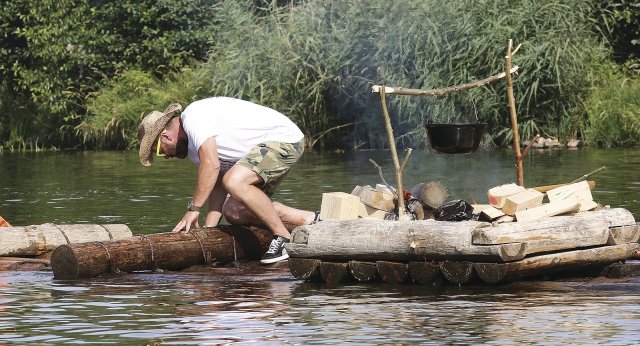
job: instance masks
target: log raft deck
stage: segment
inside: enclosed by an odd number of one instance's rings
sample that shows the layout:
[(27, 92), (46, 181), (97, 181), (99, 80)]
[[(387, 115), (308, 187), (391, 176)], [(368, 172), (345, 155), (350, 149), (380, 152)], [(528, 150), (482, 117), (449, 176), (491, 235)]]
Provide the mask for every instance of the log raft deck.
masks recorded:
[(625, 209), (614, 208), (579, 213), (569, 216), (555, 216), (534, 221), (494, 224), (475, 221), (453, 222), (428, 220), (416, 221), (355, 220), (339, 221), (322, 221), (312, 225), (298, 227), (293, 230), (291, 243), (285, 245), (290, 257), (289, 262), (291, 272), (295, 278), (309, 281), (320, 280), (328, 283), (381, 281), (394, 283), (407, 282), (434, 285), (444, 280), (456, 284), (464, 284), (472, 282), (501, 283), (527, 278), (559, 275), (598, 276), (635, 255), (638, 250), (639, 226), (630, 212)]

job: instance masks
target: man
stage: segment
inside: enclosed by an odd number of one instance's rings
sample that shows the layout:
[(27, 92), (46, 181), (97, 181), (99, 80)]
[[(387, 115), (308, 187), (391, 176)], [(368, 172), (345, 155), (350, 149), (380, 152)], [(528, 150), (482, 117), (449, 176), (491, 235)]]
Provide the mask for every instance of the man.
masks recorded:
[(304, 151), (304, 135), (290, 119), (275, 110), (246, 101), (225, 97), (213, 97), (191, 103), (179, 114), (183, 107), (176, 103), (170, 105), (162, 112), (154, 111), (145, 116), (138, 129), (138, 137), (140, 145), (139, 155), (142, 165), (149, 166), (153, 156), (176, 157), (183, 159), (188, 156), (198, 168), (197, 180), (193, 197), (186, 212), (172, 232), (189, 231), (192, 227), (199, 228), (199, 214), (207, 202), (208, 210), (205, 220), (205, 226), (217, 226), (222, 216), (231, 224), (264, 224), (274, 235), (271, 245), (261, 260), (265, 265), (289, 258), (283, 245), (289, 241), (290, 235), (283, 222), (295, 225), (309, 224), (317, 217), (317, 213), (292, 208), (273, 201), (269, 198)]

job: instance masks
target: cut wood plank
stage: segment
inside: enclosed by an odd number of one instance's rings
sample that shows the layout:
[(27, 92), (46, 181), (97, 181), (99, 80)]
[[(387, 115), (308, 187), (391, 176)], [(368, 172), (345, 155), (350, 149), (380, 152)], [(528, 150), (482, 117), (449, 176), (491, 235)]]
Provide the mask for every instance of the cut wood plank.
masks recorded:
[(494, 223), (508, 223), (516, 221), (514, 220), (516, 219), (512, 216), (508, 215), (505, 215), (501, 217), (495, 220), (494, 219)]
[(376, 266), (378, 273), (382, 280), (387, 283), (400, 283), (406, 281), (408, 277), (408, 264), (406, 263), (395, 262), (385, 261), (377, 261)]
[(322, 198), (320, 216), (320, 220), (348, 220), (357, 219), (360, 205), (360, 198), (356, 196), (342, 192), (332, 192), (330, 193), (323, 193)]
[(440, 266), (438, 262), (427, 262), (423, 261), (421, 262), (409, 262), (409, 275), (413, 281), (423, 285), (434, 286), (439, 286), (442, 282), (444, 278), (440, 270)]
[(540, 206), (545, 195), (533, 189), (528, 189), (506, 197), (504, 204), (501, 209), (505, 214), (510, 215), (514, 215), (518, 211)]
[(349, 261), (349, 269), (353, 277), (360, 282), (369, 282), (378, 280), (379, 278), (377, 271), (376, 262), (353, 261)]
[(491, 283), (496, 283), (509, 281), (552, 273), (563, 272), (568, 272), (593, 268), (602, 267), (620, 261), (628, 259), (638, 248), (638, 244), (621, 244), (623, 245), (607, 246), (582, 250), (577, 250), (545, 255), (526, 258), (520, 261), (505, 263), (475, 263), (474, 267), (479, 276), (484, 282)]
[(364, 186), (356, 191), (354, 188), (355, 195), (359, 197), (360, 201), (366, 205), (376, 209), (387, 211), (391, 211), (395, 209), (395, 198), (393, 194), (388, 193), (386, 187), (384, 190), (371, 188), (371, 187)]
[(513, 183), (509, 183), (494, 187), (488, 190), (487, 194), (490, 204), (497, 208), (502, 208), (506, 201), (506, 197), (523, 191), (526, 189), (523, 187)]
[(479, 214), (485, 209), (493, 206), (489, 204), (471, 204), (471, 205), (473, 209), (472, 213), (475, 214)]
[(547, 217), (568, 213), (576, 212), (580, 210), (580, 203), (576, 200), (557, 200), (549, 203), (540, 205), (540, 206), (515, 212), (515, 217), (518, 222), (531, 221)]
[(292, 274), (295, 277), (302, 280), (312, 281), (316, 281), (320, 279), (320, 271), (319, 269), (321, 261), (317, 259), (290, 258), (289, 258), (288, 261), (289, 267)]
[(575, 201), (579, 202), (580, 206), (579, 211), (586, 211), (594, 208), (598, 205), (593, 200), (589, 185), (586, 180), (580, 182), (566, 185), (552, 189), (546, 192), (550, 202), (565, 200)]
[(373, 219), (384, 220), (387, 213), (386, 211), (374, 208), (367, 205), (361, 202), (360, 203), (358, 212), (358, 216), (362, 218), (369, 219)]
[[(567, 183), (563, 184), (559, 184), (549, 185), (534, 187), (532, 188), (540, 192), (546, 192), (552, 189), (553, 189), (567, 185)], [(596, 182), (594, 181), (587, 181), (588, 184), (590, 189), (592, 190), (596, 187)]]
[(488, 207), (483, 209), (480, 214), (480, 218), (485, 221), (491, 221), (499, 218), (506, 215), (500, 210), (492, 206)]

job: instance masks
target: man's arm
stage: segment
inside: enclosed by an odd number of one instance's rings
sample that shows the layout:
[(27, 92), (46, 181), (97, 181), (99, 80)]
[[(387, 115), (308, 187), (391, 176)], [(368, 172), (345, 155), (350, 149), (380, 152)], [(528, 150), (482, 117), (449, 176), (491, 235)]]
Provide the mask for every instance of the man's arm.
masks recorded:
[(227, 193), (226, 189), (222, 185), (222, 177), (219, 173), (218, 180), (212, 192), (209, 197), (208, 204), (208, 213), (205, 219), (205, 227), (214, 227), (218, 225), (220, 220), (222, 217), (222, 209), (227, 197)]
[[(217, 181), (220, 168), (220, 164), (217, 153), (217, 146), (215, 137), (211, 137), (204, 142), (200, 147), (198, 151), (200, 162), (198, 170), (197, 180), (193, 198), (193, 203), (197, 206), (204, 206), (208, 199)], [(194, 224), (196, 229), (200, 227), (198, 221), (200, 212), (196, 211), (187, 211), (179, 223), (174, 227), (173, 232), (182, 231), (180, 230), (189, 231)]]

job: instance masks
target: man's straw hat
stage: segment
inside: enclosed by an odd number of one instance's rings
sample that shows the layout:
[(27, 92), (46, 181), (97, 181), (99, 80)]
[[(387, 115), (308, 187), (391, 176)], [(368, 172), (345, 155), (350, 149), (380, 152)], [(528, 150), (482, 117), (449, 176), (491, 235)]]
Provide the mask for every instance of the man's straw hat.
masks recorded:
[(150, 166), (151, 164), (152, 156), (151, 149), (162, 131), (171, 118), (179, 115), (175, 113), (179, 111), (183, 108), (179, 103), (172, 103), (163, 112), (155, 111), (155, 110), (145, 116), (142, 121), (138, 129), (138, 139), (140, 144), (139, 153), (140, 162), (145, 166)]

